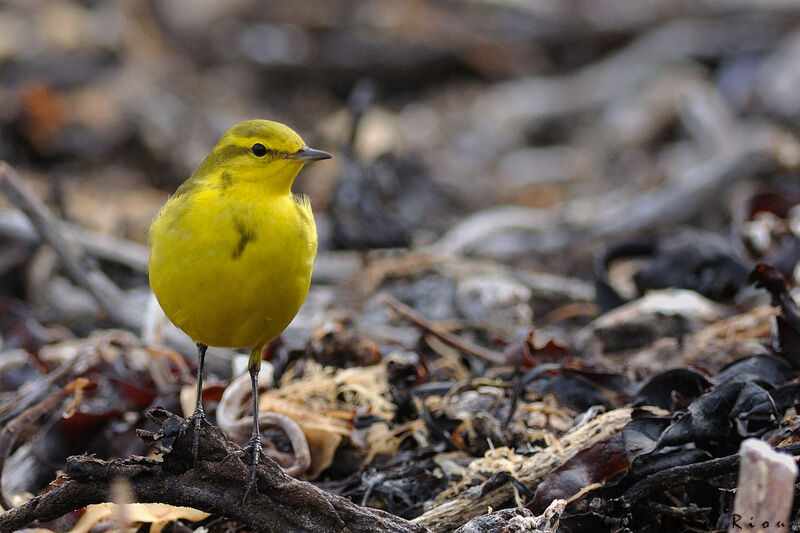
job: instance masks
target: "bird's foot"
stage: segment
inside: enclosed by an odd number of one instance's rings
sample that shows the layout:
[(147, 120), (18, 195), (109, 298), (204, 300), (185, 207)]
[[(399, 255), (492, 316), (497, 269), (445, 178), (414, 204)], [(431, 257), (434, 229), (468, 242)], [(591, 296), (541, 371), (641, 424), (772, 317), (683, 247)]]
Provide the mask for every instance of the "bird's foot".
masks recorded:
[(251, 492), (255, 487), (258, 467), (260, 459), (263, 454), (261, 446), (261, 434), (254, 434), (250, 439), (247, 445), (242, 448), (231, 451), (223, 460), (224, 462), (233, 457), (239, 457), (249, 453), (251, 454), (250, 471), (249, 479), (244, 492), (242, 504), (245, 504)]
[(180, 434), (183, 434), (190, 426), (194, 425), (194, 431), (192, 448), (192, 452), (195, 463), (197, 462), (199, 450), (199, 439), (201, 428), (204, 423), (217, 433), (222, 438), (227, 441), (227, 438), (222, 430), (207, 418), (202, 408), (200, 408), (195, 410), (191, 416), (184, 419), (180, 428)]

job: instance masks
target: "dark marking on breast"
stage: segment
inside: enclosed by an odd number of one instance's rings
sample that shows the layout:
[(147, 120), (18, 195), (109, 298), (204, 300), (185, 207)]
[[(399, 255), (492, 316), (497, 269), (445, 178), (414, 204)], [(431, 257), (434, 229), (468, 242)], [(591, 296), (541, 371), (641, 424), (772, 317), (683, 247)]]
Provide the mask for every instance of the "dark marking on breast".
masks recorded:
[(234, 226), (240, 237), (232, 253), (232, 259), (236, 260), (240, 257), (249, 243), (255, 240), (257, 236), (254, 231), (250, 228), (241, 220), (237, 218), (233, 219)]
[(230, 187), (233, 183), (233, 177), (229, 171), (223, 171), (220, 178), (220, 186), (223, 191)]

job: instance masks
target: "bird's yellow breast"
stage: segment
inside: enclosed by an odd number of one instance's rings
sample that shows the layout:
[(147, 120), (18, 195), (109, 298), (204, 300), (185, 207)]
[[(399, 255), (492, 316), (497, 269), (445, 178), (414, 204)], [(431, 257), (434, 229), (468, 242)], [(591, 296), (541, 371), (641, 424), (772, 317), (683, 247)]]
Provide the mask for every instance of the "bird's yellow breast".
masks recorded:
[(312, 213), (307, 199), (289, 194), (282, 195), (268, 194), (254, 186), (221, 182), (217, 184), (193, 183), (189, 181), (185, 187), (168, 201), (151, 226), (150, 237), (152, 248), (149, 263), (150, 284), (166, 315), (196, 342), (212, 346), (241, 347), (258, 347), (277, 337), (295, 316), (307, 294), (317, 246), (317, 235)]

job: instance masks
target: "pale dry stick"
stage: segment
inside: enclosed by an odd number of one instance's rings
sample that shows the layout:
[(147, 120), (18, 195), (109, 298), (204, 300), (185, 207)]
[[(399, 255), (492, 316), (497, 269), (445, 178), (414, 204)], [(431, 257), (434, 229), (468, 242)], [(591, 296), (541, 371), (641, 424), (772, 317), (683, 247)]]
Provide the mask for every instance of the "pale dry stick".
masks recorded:
[(684, 85), (675, 96), (675, 108), (682, 125), (694, 143), (704, 151), (711, 154), (722, 153), (732, 146), (741, 144), (740, 136), (745, 129), (738, 122), (738, 117), (725, 101), (723, 96), (715, 86), (704, 80), (696, 80)]
[(777, 529), (785, 528), (789, 520), (794, 497), (795, 481), (798, 470), (794, 457), (776, 451), (764, 441), (750, 438), (742, 442), (739, 451), (740, 462), (738, 480), (731, 525), (728, 532), (739, 531), (746, 533), (764, 533)]
[(427, 333), (435, 336), (447, 344), (457, 349), (474, 356), (486, 362), (496, 365), (502, 365), (509, 364), (506, 356), (502, 353), (479, 346), (443, 329), (428, 320), (415, 310), (399, 301), (387, 293), (385, 293), (380, 296), (379, 302), (385, 304), (400, 316), (408, 320)]
[(112, 517), (119, 531), (129, 533), (135, 531), (129, 512), (129, 506), (133, 503), (132, 490), (130, 483), (123, 477), (118, 477), (111, 482), (110, 492), (113, 505)]
[(479, 211), (464, 218), (435, 242), (422, 250), (431, 254), (452, 255), (467, 254), (497, 235), (509, 232), (551, 232), (556, 238), (554, 248), (564, 247), (572, 236), (566, 226), (560, 226), (564, 229), (559, 233), (559, 225), (563, 216), (558, 209), (531, 208), (515, 206), (496, 206)]
[(800, 32), (795, 28), (790, 34), (781, 40), (759, 68), (758, 83), (755, 96), (764, 110), (789, 120), (796, 116), (800, 108), (800, 102), (797, 98), (795, 80), (800, 79)]
[(532, 290), (534, 298), (542, 298), (573, 302), (595, 302), (595, 288), (592, 283), (578, 278), (561, 276), (549, 273), (521, 270), (514, 273), (517, 278)]

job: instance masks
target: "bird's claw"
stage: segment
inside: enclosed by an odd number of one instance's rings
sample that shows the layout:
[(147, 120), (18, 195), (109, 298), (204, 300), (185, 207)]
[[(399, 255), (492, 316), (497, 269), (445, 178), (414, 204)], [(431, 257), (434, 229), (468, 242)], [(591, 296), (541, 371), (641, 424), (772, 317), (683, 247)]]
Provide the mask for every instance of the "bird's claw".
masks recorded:
[(252, 455), (250, 469), (250, 476), (243, 497), (242, 503), (245, 504), (251, 491), (255, 486), (257, 471), (260, 459), (263, 452), (261, 446), (261, 436), (259, 434), (252, 437), (248, 446)]
[(244, 505), (255, 486), (257, 471), (260, 459), (263, 454), (261, 446), (261, 436), (260, 435), (253, 435), (246, 446), (229, 452), (223, 460), (222, 463), (233, 457), (239, 457), (251, 452), (250, 475), (243, 497), (242, 504)]
[(195, 464), (197, 462), (199, 450), (199, 438), (202, 426), (203, 422), (204, 423), (216, 432), (223, 439), (228, 440), (220, 428), (212, 423), (205, 415), (204, 411), (201, 409), (197, 409), (191, 416), (184, 419), (180, 428), (180, 434), (182, 434), (188, 429), (190, 425), (194, 425), (194, 433), (192, 447), (192, 452)]

